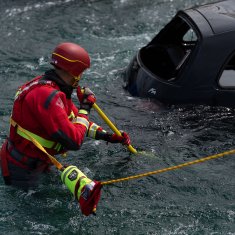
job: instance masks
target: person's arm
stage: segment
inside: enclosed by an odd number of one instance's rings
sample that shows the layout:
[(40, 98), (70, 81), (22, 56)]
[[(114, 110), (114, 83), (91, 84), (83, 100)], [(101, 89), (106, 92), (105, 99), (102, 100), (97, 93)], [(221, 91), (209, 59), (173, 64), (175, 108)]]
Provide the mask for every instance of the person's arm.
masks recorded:
[(98, 140), (103, 140), (112, 143), (120, 143), (124, 145), (130, 145), (130, 140), (129, 135), (125, 132), (121, 132), (122, 136), (118, 136), (118, 135), (114, 133), (110, 133), (106, 131), (100, 126), (95, 123), (91, 122), (90, 123), (87, 134), (88, 137)]
[[(122, 136), (118, 136), (118, 135), (114, 133), (110, 133), (106, 132), (103, 128), (95, 123), (91, 122), (90, 122), (87, 134), (87, 136), (98, 140), (103, 140), (112, 143), (121, 143), (125, 145), (130, 145), (130, 140), (129, 136), (126, 132), (122, 132)], [(87, 110), (87, 113), (89, 113), (92, 106), (95, 103), (96, 99), (94, 93), (88, 88), (81, 88), (80, 85), (77, 89), (77, 95), (78, 99), (80, 102), (80, 110), (83, 109)]]
[(45, 131), (45, 135), (48, 136), (55, 141), (60, 143), (66, 150), (78, 150), (81, 146), (83, 142), (87, 132), (89, 125), (89, 120), (88, 115), (83, 113), (79, 113), (71, 122), (68, 117), (68, 103), (64, 93), (56, 91), (52, 89), (45, 89), (41, 88), (40, 91), (40, 97), (35, 98), (34, 106), (30, 109), (35, 110), (35, 113), (39, 114), (36, 117), (40, 124), (41, 128)]

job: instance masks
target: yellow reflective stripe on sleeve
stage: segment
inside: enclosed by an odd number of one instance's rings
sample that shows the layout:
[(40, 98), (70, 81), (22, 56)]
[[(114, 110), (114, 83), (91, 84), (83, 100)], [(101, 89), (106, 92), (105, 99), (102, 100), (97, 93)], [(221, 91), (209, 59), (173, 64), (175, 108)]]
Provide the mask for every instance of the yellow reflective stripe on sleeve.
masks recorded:
[(81, 117), (77, 117), (73, 119), (73, 123), (76, 124), (80, 124), (86, 127), (87, 130), (89, 126), (89, 121), (85, 118)]
[(93, 123), (90, 127), (88, 131), (88, 137), (90, 137), (94, 139), (95, 139), (97, 129), (101, 126), (96, 125), (98, 124)]
[(83, 109), (80, 109), (79, 111), (79, 115), (80, 114), (88, 115), (88, 111)]

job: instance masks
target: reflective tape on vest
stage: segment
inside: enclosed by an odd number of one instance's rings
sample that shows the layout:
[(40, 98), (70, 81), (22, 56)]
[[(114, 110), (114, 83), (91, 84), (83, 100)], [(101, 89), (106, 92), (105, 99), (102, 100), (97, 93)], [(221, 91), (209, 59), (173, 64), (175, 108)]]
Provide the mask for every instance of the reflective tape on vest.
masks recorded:
[(71, 111), (70, 116), (69, 114), (68, 119), (74, 119), (75, 117), (75, 115), (73, 111)]
[(52, 149), (52, 148), (59, 152), (62, 146), (61, 144), (50, 140), (48, 140), (33, 133), (21, 127), (23, 130), (23, 131), (18, 128), (17, 128), (17, 124), (11, 117), (10, 122), (13, 127), (16, 127), (17, 129), (16, 132), (22, 137), (30, 141), (31, 141), (30, 137), (37, 140), (42, 146), (48, 148), (48, 149)]
[(74, 118), (72, 122), (75, 124), (80, 124), (86, 127), (87, 130), (89, 126), (89, 122), (86, 118), (82, 117), (77, 117), (75, 118)]
[(42, 146), (47, 148), (49, 149), (54, 148), (57, 152), (58, 150), (58, 153), (62, 146), (61, 145), (61, 144), (55, 142), (50, 140), (45, 139), (31, 132), (26, 130), (25, 128), (24, 131), (24, 132), (20, 130), (17, 127), (17, 134), (18, 134), (22, 137), (30, 141), (31, 141), (30, 137), (28, 136), (30, 136), (38, 141)]

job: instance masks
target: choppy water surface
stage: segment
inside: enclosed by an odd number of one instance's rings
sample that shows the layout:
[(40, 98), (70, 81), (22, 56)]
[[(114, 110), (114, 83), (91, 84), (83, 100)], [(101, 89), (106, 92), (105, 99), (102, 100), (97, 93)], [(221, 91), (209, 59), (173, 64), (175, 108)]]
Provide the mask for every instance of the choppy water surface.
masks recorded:
[[(8, 134), (9, 119), (15, 91), (19, 85), (39, 74), (49, 67), (48, 62), (51, 52), (57, 43), (64, 41), (78, 42), (89, 51), (92, 61), (92, 68), (85, 73), (82, 84), (91, 87), (97, 95), (98, 103), (114, 123), (131, 135), (133, 146), (152, 153), (151, 156), (131, 156), (122, 146), (87, 140), (79, 152), (71, 152), (68, 158), (61, 161), (76, 165), (91, 178), (103, 181), (137, 174), (167, 167), (233, 149), (235, 136), (234, 123), (235, 110), (219, 107), (195, 106), (162, 108), (152, 101), (132, 97), (122, 89), (121, 73), (137, 50), (148, 42), (177, 11), (199, 4), (213, 2), (208, 0), (193, 1), (183, 0), (79, 0), (47, 0), (41, 1), (37, 0), (5, 1), (1, 0), (0, 5), (1, 36), (0, 41), (0, 104), (0, 145)], [(97, 216), (84, 217), (68, 191), (62, 184), (57, 171), (53, 169), (52, 173), (43, 177), (38, 190), (27, 193), (6, 187), (0, 178), (0, 234), (147, 234), (235, 234), (235, 201), (234, 154), (220, 159), (157, 175), (111, 185), (103, 187), (102, 198), (99, 205)], [(92, 119), (107, 128), (93, 110)]]

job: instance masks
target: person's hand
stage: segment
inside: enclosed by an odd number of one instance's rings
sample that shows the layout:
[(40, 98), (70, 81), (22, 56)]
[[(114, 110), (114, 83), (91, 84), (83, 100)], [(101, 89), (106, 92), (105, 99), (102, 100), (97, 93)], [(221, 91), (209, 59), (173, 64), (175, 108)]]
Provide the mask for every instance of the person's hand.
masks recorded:
[(130, 138), (128, 134), (125, 132), (121, 132), (122, 135), (120, 136), (114, 133), (115, 134), (110, 134), (109, 138), (107, 140), (108, 142), (113, 143), (120, 143), (124, 145), (128, 145), (127, 146), (131, 144)]
[(77, 91), (77, 96), (80, 103), (80, 109), (83, 109), (89, 112), (90, 112), (90, 110), (92, 106), (96, 101), (96, 98), (94, 93), (88, 88), (82, 88), (82, 90), (80, 86), (78, 86)]

